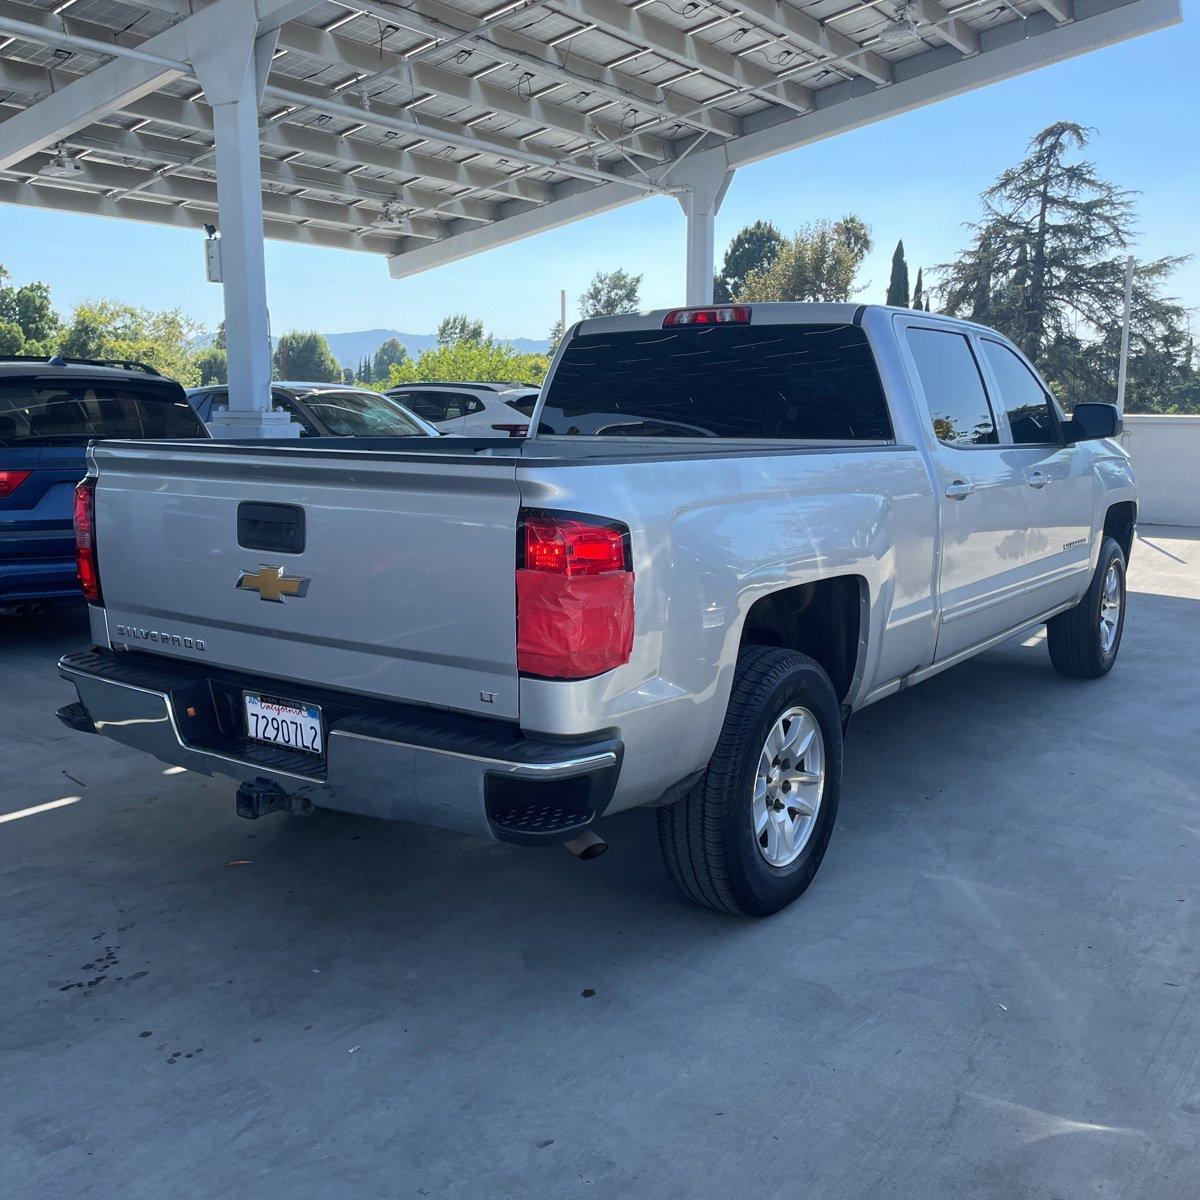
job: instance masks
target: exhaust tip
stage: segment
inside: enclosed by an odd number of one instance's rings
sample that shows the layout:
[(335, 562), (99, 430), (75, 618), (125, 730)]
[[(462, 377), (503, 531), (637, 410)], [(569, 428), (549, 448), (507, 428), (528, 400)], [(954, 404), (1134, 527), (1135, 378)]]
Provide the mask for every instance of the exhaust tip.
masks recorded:
[(577, 858), (583, 861), (591, 861), (603, 855), (608, 849), (608, 843), (590, 830), (586, 830), (582, 833), (563, 843), (564, 847)]

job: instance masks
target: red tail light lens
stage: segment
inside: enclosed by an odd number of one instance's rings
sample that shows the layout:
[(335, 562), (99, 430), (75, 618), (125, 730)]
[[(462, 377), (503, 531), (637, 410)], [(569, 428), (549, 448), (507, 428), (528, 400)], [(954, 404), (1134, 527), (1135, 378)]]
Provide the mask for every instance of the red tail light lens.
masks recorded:
[(529, 569), (571, 576), (591, 576), (626, 570), (626, 550), (628, 531), (622, 525), (593, 523), (577, 518), (551, 514), (527, 516), (524, 522), (524, 566)]
[(555, 679), (581, 679), (604, 673), (630, 660), (634, 627), (634, 578), (629, 559), (629, 532), (625, 526), (572, 514), (527, 512), (522, 517), (517, 575), (517, 661), (520, 672)]
[(663, 322), (663, 328), (744, 324), (751, 323), (751, 308), (747, 306), (721, 306), (717, 307), (681, 309), (668, 312)]
[(0, 498), (9, 497), (30, 475), (31, 471), (15, 470), (0, 470)]
[(98, 604), (102, 602), (96, 546), (95, 513), (94, 501), (95, 483), (94, 478), (85, 478), (75, 487), (74, 520), (76, 540), (76, 557), (77, 573), (83, 594), (90, 603)]

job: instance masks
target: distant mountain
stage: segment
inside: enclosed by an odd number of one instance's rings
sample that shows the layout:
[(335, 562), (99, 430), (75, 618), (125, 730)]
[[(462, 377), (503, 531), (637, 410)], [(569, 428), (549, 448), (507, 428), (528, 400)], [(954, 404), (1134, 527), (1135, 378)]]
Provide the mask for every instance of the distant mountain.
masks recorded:
[[(343, 367), (356, 368), (365, 356), (373, 356), (385, 340), (394, 338), (404, 345), (410, 356), (415, 357), (423, 350), (435, 347), (437, 342), (435, 334), (416, 334), (387, 329), (374, 329), (362, 331), (324, 334), (334, 356)], [(523, 338), (505, 339), (516, 351), (524, 353), (547, 353), (549, 346), (548, 341)]]

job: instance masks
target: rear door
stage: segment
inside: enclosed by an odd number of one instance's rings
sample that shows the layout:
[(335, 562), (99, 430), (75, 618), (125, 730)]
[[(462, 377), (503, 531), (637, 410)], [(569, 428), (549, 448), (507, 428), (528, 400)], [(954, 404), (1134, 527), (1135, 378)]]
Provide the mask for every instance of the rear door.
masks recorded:
[(1024, 610), (1022, 598), (1027, 579), (1027, 485), (1019, 456), (1002, 441), (1001, 427), (990, 404), (976, 352), (968, 336), (952, 328), (904, 318), (896, 323), (923, 399), (939, 492), (941, 543), (939, 573), (940, 622), (935, 661), (944, 660), (1020, 622)]
[(1090, 456), (1084, 447), (1062, 444), (1058, 414), (1049, 393), (1024, 359), (997, 338), (982, 336), (978, 340), (984, 364), (990, 374), (992, 394), (1007, 426), (1013, 446), (1012, 457), (1025, 478), (1026, 523), (1031, 535), (1026, 539), (1027, 577), (1032, 605), (1043, 611), (1078, 598), (1087, 587), (1090, 568), (1095, 498)]
[(141, 448), (131, 442), (99, 445), (94, 452), (99, 474), (96, 495), (97, 546), (109, 635), (115, 645), (199, 661), (243, 673), (270, 695), (272, 679), (289, 684), (284, 695), (303, 700), (303, 683), (508, 718), (517, 717), (515, 562), (518, 496), (514, 460), (420, 451), (447, 442), (422, 436), (408, 449), (355, 451), (354, 441), (305, 443), (288, 450), (233, 446)]

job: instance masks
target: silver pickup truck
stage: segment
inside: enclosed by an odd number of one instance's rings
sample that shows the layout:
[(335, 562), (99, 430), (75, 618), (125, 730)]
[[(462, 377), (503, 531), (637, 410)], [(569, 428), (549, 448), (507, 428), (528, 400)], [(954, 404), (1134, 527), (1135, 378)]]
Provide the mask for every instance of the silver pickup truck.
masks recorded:
[(988, 329), (927, 314), (872, 306), (783, 304), (675, 310), (583, 321), (563, 339), (524, 439), (338, 440), (97, 444), (76, 501), (80, 571), (90, 601), (92, 648), (63, 657), (59, 670), (79, 691), (60, 718), (186, 768), (239, 780), (238, 811), (246, 816), (323, 806), (530, 845), (561, 842), (584, 854), (603, 845), (590, 828), (607, 813), (654, 805), (667, 870), (694, 901), (739, 914), (770, 915), (800, 895), (816, 873), (831, 833), (841, 792), (844, 728), (852, 713), (1010, 637), (1046, 623), (1052, 663), (1065, 675), (1095, 679), (1110, 670), (1120, 645), (1137, 497), (1115, 407), (1089, 403), (1067, 418), (1034, 369), (1008, 341)]

